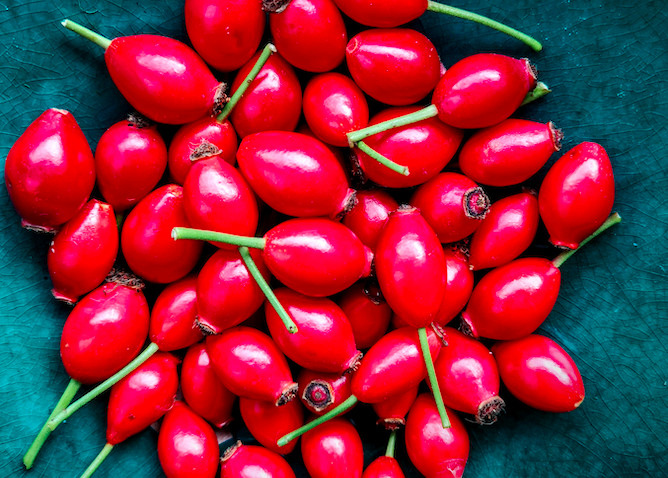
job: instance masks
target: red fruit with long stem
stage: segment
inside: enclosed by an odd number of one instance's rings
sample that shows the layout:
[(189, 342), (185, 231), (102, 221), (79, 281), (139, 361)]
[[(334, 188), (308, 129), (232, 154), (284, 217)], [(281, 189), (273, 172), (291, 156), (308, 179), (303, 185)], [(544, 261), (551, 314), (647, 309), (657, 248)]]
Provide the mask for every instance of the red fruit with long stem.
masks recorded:
[(216, 373), (204, 343), (198, 343), (190, 346), (183, 360), (180, 376), (181, 390), (185, 401), (192, 410), (218, 428), (225, 426), (233, 419), (233, 406), (237, 397), (225, 387)]
[(394, 453), (396, 441), (396, 431), (392, 431), (389, 438), (385, 455), (377, 458), (372, 462), (369, 465), (364, 471), (362, 478), (404, 478), (405, 476), (398, 462), (394, 457)]
[(47, 255), (47, 266), (53, 286), (52, 293), (55, 298), (72, 304), (76, 302), (80, 296), (91, 291), (101, 284), (112, 268), (118, 252), (119, 244), (119, 235), (113, 208), (108, 204), (92, 199), (81, 210), (60, 229), (51, 242)]
[(492, 204), (485, 218), (473, 234), (469, 246), (469, 262), (472, 269), (477, 270), (501, 266), (515, 259), (531, 245), (537, 231), (539, 222), (538, 201), (535, 193), (525, 192), (504, 198)]
[(48, 109), (32, 122), (16, 141), (8, 153), (5, 163), (5, 182), (10, 199), (20, 217), (22, 226), (31, 229), (53, 233), (59, 225), (63, 224), (75, 216), (88, 200), (95, 183), (95, 168), (93, 155), (84, 135), (72, 114), (64, 110)]
[(611, 163), (607, 154), (603, 147), (597, 143), (583, 142), (571, 149), (555, 162), (543, 180), (539, 193), (539, 203), (540, 215), (550, 235), (550, 242), (559, 247), (571, 249), (577, 248), (580, 242), (602, 225), (610, 213), (614, 202), (614, 180)]
[[(286, 61), (295, 67), (310, 72), (324, 72), (332, 70), (342, 63), (345, 56), (347, 40), (347, 34), (343, 19), (340, 12), (332, 0), (290, 0), (284, 10), (278, 11), (269, 15), (269, 25), (272, 37), (278, 51)], [(274, 2), (266, 1), (269, 5)]]
[(277, 478), (295, 478), (295, 474), (286, 460), (275, 452), (259, 446), (244, 445), (239, 441), (227, 450), (221, 458), (221, 478), (256, 478), (259, 476)]
[(488, 212), (490, 201), (481, 187), (464, 175), (452, 172), (445, 172), (438, 175), (418, 188), (410, 199), (410, 204), (419, 209), (422, 215), (437, 234), (440, 242), (445, 243), (457, 242), (472, 234), (480, 225)]
[[(320, 416), (342, 403), (349, 398), (351, 394), (350, 379), (350, 374), (327, 373), (319, 372), (303, 368), (300, 372), (297, 379), (298, 385), (298, 395), (305, 407), (314, 414)], [(291, 429), (286, 431), (291, 431), (297, 427)], [(278, 438), (286, 433), (282, 433)]]
[(495, 422), (498, 416), (504, 409), (505, 403), (499, 396), (500, 381), (498, 369), (495, 360), (488, 348), (478, 341), (461, 333), (455, 329), (447, 327), (443, 329), (448, 346), (443, 347), (435, 363), (435, 370), (439, 383), (445, 405), (452, 409), (474, 415), (477, 422), (481, 424), (490, 424)]
[(382, 296), (379, 287), (370, 281), (360, 281), (342, 293), (337, 302), (339, 306), (347, 317), (353, 331), (355, 343), (359, 349), (365, 349), (370, 347), (374, 344), (384, 335), (388, 328), (392, 314), (392, 310)]
[(535, 334), (516, 340), (498, 343), (492, 346), (492, 351), (498, 365), (502, 380), (510, 392), (521, 401), (534, 408), (545, 411), (558, 413), (572, 411), (581, 404), (585, 396), (584, 384), (578, 368), (569, 354), (555, 342), (547, 337)]
[(335, 478), (343, 476), (353, 478), (361, 477), (363, 470), (363, 454), (362, 443), (356, 428), (348, 421), (342, 418), (335, 418), (304, 434), (301, 444), (302, 458), (311, 478)]
[(129, 209), (150, 193), (162, 177), (167, 165), (167, 148), (155, 125), (152, 125), (138, 115), (130, 115), (127, 119), (116, 123), (106, 130), (98, 142), (95, 153), (95, 165), (98, 188), (103, 197), (117, 212)]
[(419, 384), (379, 402), (373, 403), (371, 405), (378, 418), (376, 424), (384, 426), (387, 430), (394, 430), (399, 428), (405, 424), (405, 418), (416, 398), (418, 394)]
[(342, 215), (354, 205), (354, 191), (349, 188), (346, 174), (339, 161), (326, 145), (316, 139), (300, 133), (281, 131), (266, 131), (247, 136), (242, 140), (237, 153), (237, 159), (241, 173), (261, 199), (271, 207), (281, 213), (292, 216), (301, 217), (329, 216), (333, 218)]
[(329, 72), (314, 76), (309, 81), (304, 89), (303, 100), (303, 108), (305, 120), (312, 131), (321, 141), (331, 145), (343, 147), (348, 146), (347, 133), (365, 127), (369, 120), (369, 108), (363, 92), (348, 76), (335, 72)]
[(448, 411), (451, 427), (446, 429), (442, 427), (437, 407), (432, 397), (426, 394), (421, 394), (416, 400), (408, 415), (406, 424), (405, 439), (406, 448), (410, 459), (413, 464), (426, 478), (433, 478), (446, 476), (460, 478), (463, 474), (468, 458), (470, 445), (468, 435), (462, 422), (452, 410)]
[(184, 192), (181, 186), (169, 184), (157, 189), (140, 201), (127, 216), (123, 224), (121, 235), (121, 249), (129, 267), (135, 274), (148, 281), (158, 283), (169, 283), (184, 277), (193, 269), (199, 259), (203, 246), (200, 241), (186, 241), (176, 242), (171, 239), (171, 232), (174, 227), (185, 226), (189, 224), (186, 218)]
[(206, 342), (207, 351), (216, 372), (226, 388), (236, 395), (249, 398), (268, 401), (280, 405), (294, 399), (297, 391), (297, 384), (293, 381), (291, 372), (285, 357), (269, 336), (255, 329), (240, 326), (224, 330), (220, 335), (214, 335), (207, 337)]
[(185, 23), (188, 36), (194, 47), (204, 60), (218, 70), (228, 72), (236, 70), (243, 66), (253, 55), (256, 51), (262, 38), (266, 22), (261, 0), (185, 0)]
[(379, 237), (391, 212), (398, 208), (398, 204), (390, 194), (380, 189), (373, 189), (365, 191), (358, 191), (356, 195), (357, 203), (344, 217), (342, 221), (344, 225), (353, 231), (362, 242), (368, 247), (374, 251)]
[(162, 470), (168, 478), (215, 478), (218, 469), (219, 455), (217, 437), (210, 425), (186, 405), (178, 400), (171, 410), (166, 413), (161, 423), (158, 438), (157, 450)]
[(465, 142), (458, 156), (458, 164), (463, 173), (474, 181), (485, 185), (496, 186), (508, 186), (521, 183), (537, 173), (555, 151), (559, 151), (563, 134), (551, 121), (545, 124), (527, 120), (511, 118), (477, 132)]
[(349, 41), (346, 50), (346, 62), (351, 75), (356, 84), (369, 96), (387, 105), (400, 106), (413, 104), (421, 100), (435, 88), (440, 79), (440, 61), (435, 47), (429, 39), (415, 30), (402, 28), (391, 29), (369, 29), (358, 34)]
[(293, 441), (281, 447), (277, 446), (277, 440), (286, 433), (303, 425), (304, 421), (304, 413), (302, 405), (297, 399), (277, 407), (273, 403), (260, 400), (256, 400), (242, 397), (239, 401), (240, 414), (244, 424), (252, 435), (261, 445), (274, 452), (283, 455), (291, 453), (298, 442)]

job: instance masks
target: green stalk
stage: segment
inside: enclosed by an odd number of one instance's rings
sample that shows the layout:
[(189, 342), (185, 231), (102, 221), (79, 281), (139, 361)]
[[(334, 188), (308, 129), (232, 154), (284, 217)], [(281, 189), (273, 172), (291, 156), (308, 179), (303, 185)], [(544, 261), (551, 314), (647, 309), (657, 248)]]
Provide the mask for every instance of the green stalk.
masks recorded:
[(241, 256), (249, 271), (266, 297), (268, 301), (272, 306), (279, 316), (289, 333), (296, 333), (298, 330), (296, 325), (275, 295), (269, 285), (264, 278), (258, 268), (251, 256), (248, 248), (242, 245), (239, 249)]
[(110, 388), (137, 368), (158, 351), (158, 345), (154, 343), (150, 343), (143, 352), (136, 357), (119, 371), (103, 382), (98, 385), (59, 413), (46, 423), (51, 431), (56, 429), (61, 423), (85, 405)]
[(534, 89), (528, 93), (523, 101), (520, 106), (522, 106), (532, 102), (546, 95), (552, 91), (545, 83), (539, 81)]
[(260, 249), (264, 249), (265, 245), (265, 239), (261, 238), (237, 235), (212, 231), (182, 227), (174, 227), (172, 231), (171, 235), (174, 240), (189, 239), (217, 242)]
[(397, 429), (393, 430), (392, 431), (388, 440), (385, 456), (389, 457), (394, 458), (395, 452), (396, 439), (397, 433)]
[(408, 177), (409, 169), (405, 166), (399, 165), (383, 155), (379, 153), (375, 150), (362, 141), (358, 141), (356, 145), (360, 150), (377, 161), (391, 170)]
[(565, 251), (558, 255), (552, 262), (555, 267), (560, 267), (565, 262), (574, 254), (590, 241), (612, 226), (621, 222), (621, 216), (617, 213), (613, 213), (600, 227), (589, 236), (580, 242), (579, 246), (576, 249)]
[(74, 22), (67, 19), (61, 22), (62, 26), (74, 32), (91, 41), (106, 50), (109, 46), (111, 44), (111, 40), (75, 22)]
[(26, 468), (29, 469), (33, 466), (35, 460), (41, 448), (52, 431), (48, 426), (48, 422), (55, 416), (68, 406), (73, 399), (82, 384), (74, 379), (71, 378), (65, 390), (47, 420), (42, 427), (35, 439), (26, 453), (23, 457), (23, 462)]
[(450, 422), (445, 407), (436, 375), (432, 358), (429, 349), (428, 339), (425, 327), (420, 327), (418, 331), (421, 349), (428, 374), (428, 376), (432, 391), (441, 420), (443, 428), (450, 428)]
[(359, 130), (348, 133), (347, 136), (350, 147), (354, 147), (357, 143), (370, 136), (395, 128), (415, 123), (438, 115), (438, 111), (435, 105), (430, 105), (415, 112), (385, 121)]
[(93, 461), (84, 472), (81, 476), (81, 478), (90, 478), (93, 474), (111, 452), (114, 446), (108, 443), (107, 443)]
[(542, 50), (542, 46), (540, 42), (528, 35), (504, 24), (486, 17), (466, 10), (442, 4), (432, 1), (428, 1), (428, 10), (475, 22), (499, 31), (523, 42), (537, 52)]
[(318, 417), (299, 428), (281, 437), (277, 442), (278, 446), (283, 446), (319, 425), (326, 422), (352, 407), (358, 400), (353, 394), (350, 397), (340, 404), (321, 416)]
[(260, 56), (252, 69), (232, 96), (221, 112), (217, 117), (217, 121), (221, 123), (230, 115), (232, 110), (242, 97), (250, 85), (256, 77), (271, 55), (277, 51), (275, 46), (271, 43), (268, 43), (264, 48)]

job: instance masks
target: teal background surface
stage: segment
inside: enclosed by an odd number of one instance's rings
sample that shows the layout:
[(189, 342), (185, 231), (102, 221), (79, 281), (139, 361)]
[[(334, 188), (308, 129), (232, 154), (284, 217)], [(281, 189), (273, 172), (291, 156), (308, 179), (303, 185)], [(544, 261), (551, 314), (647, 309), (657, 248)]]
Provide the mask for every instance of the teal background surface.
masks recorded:
[[(525, 30), (544, 43), (540, 54), (498, 33), (464, 21), (426, 13), (418, 24), (436, 45), (446, 67), (466, 55), (488, 50), (531, 59), (539, 68), (539, 78), (554, 90), (549, 96), (517, 112), (520, 117), (541, 121), (553, 120), (565, 133), (563, 152), (584, 140), (600, 142), (611, 156), (617, 184), (615, 208), (624, 221), (579, 253), (563, 266), (563, 284), (556, 308), (539, 331), (555, 339), (573, 356), (585, 380), (586, 398), (579, 410), (566, 414), (549, 414), (530, 409), (502, 391), (509, 407), (497, 424), (483, 428), (470, 423), (471, 452), (465, 477), (631, 477), (666, 476), (668, 465), (668, 356), (666, 342), (668, 327), (666, 209), (668, 138), (668, 18), (665, 0), (630, 2), (612, 0), (477, 2), (467, 0), (454, 3)], [(32, 470), (25, 472), (20, 459), (68, 382), (58, 354), (60, 331), (70, 309), (52, 300), (45, 260), (49, 238), (22, 230), (4, 187), (0, 192), (0, 477), (77, 477), (104, 444), (106, 398), (81, 410), (51, 436)], [(186, 40), (181, 1), (77, 0), (23, 2), (0, 0), (0, 157), (4, 158), (19, 134), (44, 110), (52, 106), (72, 111), (94, 148), (102, 132), (130, 110), (106, 73), (101, 50), (64, 30), (58, 22), (67, 17), (110, 37), (142, 33), (157, 33)], [(116, 448), (95, 476), (162, 477), (155, 449), (156, 434), (149, 429)], [(372, 415), (364, 408), (352, 415), (363, 431), (367, 463), (382, 452), (386, 435), (374, 427)], [(401, 434), (397, 453), (408, 476), (420, 476), (407, 462)], [(307, 476), (297, 457), (291, 457), (299, 476)], [(545, 244), (543, 254), (554, 254)]]

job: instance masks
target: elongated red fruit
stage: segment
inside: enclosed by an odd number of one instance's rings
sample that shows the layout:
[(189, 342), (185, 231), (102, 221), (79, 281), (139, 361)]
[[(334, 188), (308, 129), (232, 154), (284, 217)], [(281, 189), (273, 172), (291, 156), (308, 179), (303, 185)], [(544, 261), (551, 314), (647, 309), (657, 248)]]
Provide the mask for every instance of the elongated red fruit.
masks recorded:
[(293, 440), (282, 446), (277, 446), (277, 440), (287, 433), (302, 426), (304, 422), (304, 413), (302, 405), (298, 400), (294, 400), (278, 407), (270, 402), (241, 397), (239, 401), (240, 414), (244, 424), (252, 435), (261, 445), (274, 452), (283, 455), (291, 453), (297, 444), (297, 440)]
[(338, 7), (349, 17), (357, 22), (368, 26), (385, 28), (396, 27), (407, 23), (420, 17), (427, 9), (428, 0), (389, 0), (369, 2), (370, 1), (350, 0), (334, 0)]
[(351, 378), (350, 374), (326, 373), (318, 372), (304, 368), (300, 372), (297, 380), (299, 389), (298, 390), (299, 397), (304, 406), (312, 413), (319, 416), (326, 413), (350, 397), (351, 393), (351, 388), (350, 386)]
[(584, 385), (579, 370), (570, 355), (559, 345), (547, 337), (535, 334), (516, 340), (498, 343), (492, 346), (492, 351), (497, 362), (503, 383), (514, 396), (531, 407), (550, 412), (565, 412), (573, 410), (581, 404), (585, 396)]
[(471, 295), (474, 285), (474, 276), (471, 270), (465, 253), (461, 251), (458, 247), (446, 247), (444, 249), (444, 254), (446, 262), (447, 274), (446, 294), (437, 314), (436, 322), (443, 326), (452, 320), (460, 313), (467, 303)]
[(256, 478), (260, 476), (264, 477), (281, 478), (295, 478), (295, 474), (286, 460), (275, 452), (259, 446), (249, 445), (244, 445), (239, 441), (227, 450), (221, 458), (221, 478)]
[(380, 189), (375, 189), (364, 191), (358, 191), (356, 195), (357, 203), (343, 219), (343, 224), (353, 231), (364, 244), (371, 249), (374, 250), (383, 229), (391, 211), (395, 210), (399, 207), (398, 203), (394, 200), (390, 194)]
[(119, 244), (119, 235), (113, 208), (108, 204), (92, 199), (71, 219), (60, 229), (51, 242), (47, 256), (47, 265), (53, 286), (52, 293), (55, 298), (72, 304), (76, 302), (80, 296), (89, 292), (101, 284), (112, 268), (118, 252)]
[(365, 349), (370, 347), (378, 341), (386, 332), (392, 315), (392, 310), (383, 298), (379, 288), (373, 281), (360, 281), (342, 293), (337, 302), (350, 322), (353, 332), (355, 343), (359, 349)]
[(301, 449), (303, 459), (310, 476), (314, 478), (336, 478), (341, 477), (360, 478), (363, 471), (363, 456), (362, 443), (356, 428), (348, 421), (342, 418), (335, 418), (305, 433), (302, 438)]
[(10, 199), (21, 219), (21, 226), (41, 231), (53, 232), (57, 226), (63, 224), (76, 215), (88, 200), (95, 183), (95, 167), (92, 152), (82, 131), (71, 113), (57, 109), (48, 109), (32, 122), (16, 141), (8, 153), (5, 163), (5, 182)]
[(419, 385), (416, 385), (389, 397), (385, 400), (371, 404), (374, 411), (378, 417), (377, 424), (383, 426), (389, 430), (395, 430), (405, 425), (405, 418), (416, 398), (418, 394)]
[(385, 456), (381, 456), (374, 460), (364, 471), (362, 478), (404, 478), (405, 476), (397, 460), (393, 457)]
[(550, 169), (544, 179), (539, 192), (539, 201), (540, 215), (550, 235), (550, 242), (559, 247), (575, 249), (579, 243), (603, 224), (611, 212), (614, 201), (614, 180), (611, 163), (607, 154), (603, 147), (597, 143), (583, 142), (568, 151)]

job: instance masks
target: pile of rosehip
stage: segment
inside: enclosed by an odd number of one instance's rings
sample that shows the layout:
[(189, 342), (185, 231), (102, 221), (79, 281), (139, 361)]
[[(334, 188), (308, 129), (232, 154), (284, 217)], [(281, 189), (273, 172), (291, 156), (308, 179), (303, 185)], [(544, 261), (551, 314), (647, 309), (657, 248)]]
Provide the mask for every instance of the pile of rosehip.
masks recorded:
[[(570, 355), (551, 339), (534, 333), (555, 306), (560, 286), (560, 265), (582, 244), (620, 219), (612, 214), (614, 183), (610, 160), (601, 145), (588, 142), (575, 146), (552, 165), (537, 192), (518, 186), (534, 176), (560, 147), (562, 136), (556, 126), (511, 117), (521, 105), (548, 92), (527, 60), (489, 53), (474, 54), (444, 69), (433, 45), (423, 34), (403, 26), (429, 9), (447, 8), (426, 1), (294, 0), (287, 4), (254, 0), (185, 0), (185, 22), (194, 50), (179, 41), (151, 34), (108, 39), (68, 20), (63, 25), (102, 46), (110, 76), (137, 113), (111, 126), (100, 139), (94, 155), (71, 113), (49, 108), (17, 139), (6, 160), (6, 187), (24, 226), (53, 234), (47, 264), (55, 297), (74, 305), (63, 327), (60, 354), (71, 382), (23, 459), (29, 469), (50, 432), (77, 410), (109, 388), (107, 445), (82, 476), (90, 476), (116, 444), (159, 421), (158, 456), (168, 477), (296, 476), (282, 455), (293, 453), (301, 435), (301, 457), (311, 477), (404, 477), (393, 452), (400, 429), (413, 466), (426, 476), (462, 476), (470, 444), (460, 414), (480, 424), (492, 424), (504, 408), (499, 382), (523, 403), (548, 412), (575, 410), (584, 399), (583, 381)], [(363, 469), (362, 441), (345, 412), (355, 405), (368, 408), (389, 431), (387, 453)], [(238, 443), (220, 454), (215, 430), (239, 419), (261, 446)], [(549, 234), (556, 258), (526, 257), (541, 220)], [(492, 203), (482, 187), (516, 187), (515, 192)], [(167, 146), (155, 123), (181, 125)], [(237, 73), (229, 89), (212, 75), (209, 65), (223, 74)], [(359, 31), (350, 39), (344, 14), (355, 22)], [(155, 300), (147, 301), (142, 286), (158, 287)], [(267, 20), (273, 44), (261, 45)], [(74, 402), (80, 386), (99, 384)], [(382, 105), (370, 118), (369, 104)]]

